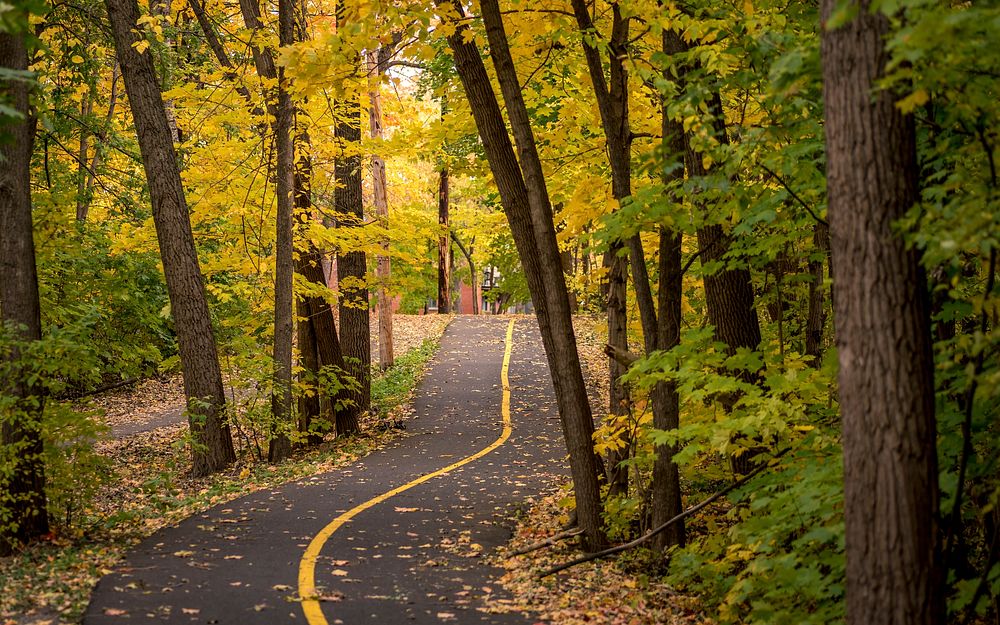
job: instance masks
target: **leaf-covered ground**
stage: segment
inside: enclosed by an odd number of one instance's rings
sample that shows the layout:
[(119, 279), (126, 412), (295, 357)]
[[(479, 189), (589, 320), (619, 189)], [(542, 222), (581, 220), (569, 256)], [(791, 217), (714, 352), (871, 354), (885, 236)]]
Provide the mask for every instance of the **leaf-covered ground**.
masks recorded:
[[(181, 377), (147, 380), (135, 388), (115, 391), (94, 399), (91, 406), (101, 411), (112, 432), (133, 427), (160, 426), (150, 430), (103, 440), (96, 445), (105, 462), (105, 480), (86, 509), (63, 511), (72, 518), (56, 520), (54, 533), (16, 556), (0, 559), (0, 622), (4, 625), (55, 625), (79, 622), (95, 581), (111, 569), (130, 546), (159, 529), (212, 506), (255, 491), (341, 467), (384, 445), (399, 433), (395, 428), (379, 427), (387, 416), (393, 419), (405, 418), (406, 405), (451, 316), (401, 316), (395, 319), (394, 335), (398, 366), (373, 381), (373, 396), (379, 395), (379, 414), (369, 416), (362, 423), (363, 435), (350, 438), (330, 440), (313, 449), (297, 452), (292, 459), (279, 465), (245, 462), (216, 475), (195, 479), (188, 474), (188, 452), (182, 440), (187, 429), (177, 405), (184, 403)], [(177, 418), (166, 418), (175, 411)]]
[(495, 609), (502, 611), (526, 611), (537, 614), (537, 619), (563, 625), (650, 625), (654, 624), (689, 625), (711, 623), (703, 615), (696, 599), (679, 594), (643, 572), (641, 561), (619, 560), (601, 560), (583, 564), (558, 574), (540, 579), (539, 573), (551, 567), (580, 556), (573, 539), (557, 541), (554, 545), (534, 550), (523, 555), (512, 555), (519, 551), (562, 533), (569, 519), (559, 503), (567, 494), (562, 488), (555, 488), (552, 492), (534, 501), (519, 521), (512, 540), (507, 548), (499, 551), (491, 560), (508, 571), (499, 581), (514, 598), (495, 601)]
[[(562, 573), (539, 579), (539, 572), (579, 556), (574, 539), (556, 541), (554, 545), (534, 550), (524, 555), (511, 555), (562, 533), (569, 520), (566, 509), (559, 504), (567, 497), (568, 485), (553, 485), (552, 492), (533, 501), (519, 520), (510, 544), (493, 557), (496, 564), (508, 570), (500, 581), (514, 598), (496, 602), (495, 609), (502, 611), (526, 611), (536, 614), (539, 620), (565, 625), (649, 625), (656, 624), (685, 625), (710, 623), (703, 613), (697, 600), (677, 593), (646, 572), (641, 558), (648, 554), (626, 554), (619, 559), (602, 560), (580, 565)], [(602, 319), (592, 316), (580, 316), (574, 319), (574, 327), (589, 394), (595, 415), (607, 411), (609, 377), (606, 357), (603, 353), (606, 335)]]

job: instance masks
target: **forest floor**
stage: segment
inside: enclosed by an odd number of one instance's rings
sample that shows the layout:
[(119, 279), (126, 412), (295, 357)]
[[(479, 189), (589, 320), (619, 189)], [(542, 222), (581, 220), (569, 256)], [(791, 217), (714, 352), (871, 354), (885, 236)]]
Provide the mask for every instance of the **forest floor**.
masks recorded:
[[(182, 415), (183, 389), (180, 375), (149, 379), (133, 387), (107, 392), (78, 406), (94, 413), (110, 429), (97, 446), (100, 479), (92, 500), (83, 510), (69, 501), (61, 511), (50, 536), (14, 557), (0, 559), (0, 622), (4, 625), (60, 625), (80, 622), (94, 584), (120, 560), (131, 546), (162, 528), (227, 500), (344, 466), (388, 443), (402, 432), (393, 428), (378, 427), (388, 418), (397, 419), (406, 415), (411, 395), (452, 316), (395, 316), (395, 350), (399, 366), (373, 381), (373, 395), (379, 403), (379, 413), (367, 416), (362, 436), (328, 441), (317, 447), (296, 453), (292, 459), (277, 466), (254, 461), (240, 436), (235, 437), (242, 460), (225, 472), (202, 478), (192, 478), (187, 472), (189, 460), (184, 438), (187, 428)], [(372, 330), (377, 335), (377, 317), (372, 318)]]

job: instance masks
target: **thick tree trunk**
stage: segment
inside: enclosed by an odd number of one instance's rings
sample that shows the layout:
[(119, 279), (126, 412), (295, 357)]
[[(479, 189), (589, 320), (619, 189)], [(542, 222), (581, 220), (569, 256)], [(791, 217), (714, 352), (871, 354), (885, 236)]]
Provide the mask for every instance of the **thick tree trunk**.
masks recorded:
[[(614, 242), (604, 257), (608, 286), (608, 298), (606, 304), (608, 339), (608, 345), (623, 352), (628, 352), (627, 329), (627, 261), (618, 253), (622, 250), (620, 242)], [(620, 464), (629, 458), (632, 441), (631, 433), (623, 428), (619, 437), (623, 448), (610, 451), (607, 458), (609, 496), (624, 496), (628, 495), (629, 475), (626, 465)], [(616, 416), (621, 424), (627, 422), (630, 399), (628, 391), (620, 379), (627, 371), (627, 367), (613, 358), (608, 358), (609, 376), (609, 415)]]
[[(599, 481), (600, 463), (593, 449), (593, 422), (574, 336), (565, 281), (562, 272), (551, 207), (530, 124), (504, 31), (497, 0), (485, 0), (481, 6), (493, 59), (521, 158), (515, 157), (501, 112), (477, 46), (463, 36), (469, 26), (461, 22), (448, 40), (455, 57), (456, 66), (470, 105), (512, 232), (532, 296), (552, 377), (570, 459), (576, 502), (577, 521), (583, 532), (583, 549), (598, 549), (608, 542), (602, 524)], [(452, 5), (460, 15), (464, 12), (459, 2)]]
[(438, 221), (441, 232), (438, 243), (438, 314), (447, 314), (451, 312), (450, 284), (451, 280), (449, 229), (449, 170), (443, 166), (439, 173), (438, 200)]
[[(896, 108), (892, 94), (877, 89), (887, 60), (884, 44), (889, 20), (864, 1), (853, 20), (838, 29), (824, 30), (821, 43), (826, 120), (827, 170), (836, 334), (840, 366), (839, 385), (843, 430), (847, 572), (847, 625), (927, 625), (944, 623), (943, 570), (938, 531), (939, 496), (935, 433), (934, 385), (928, 295), (917, 251), (908, 248), (893, 226), (918, 200), (914, 122)], [(822, 0), (824, 23), (839, 4), (834, 0)]]
[[(272, 391), (272, 415), (276, 426), (269, 444), (268, 456), (269, 462), (279, 462), (291, 454), (291, 443), (285, 428), (289, 425), (292, 417), (292, 346), (294, 326), (293, 317), (293, 242), (292, 238), (295, 166), (292, 132), (294, 109), (283, 68), (278, 68), (277, 113), (274, 125), (277, 159), (275, 176), (277, 197), (274, 308), (274, 387)], [(278, 0), (279, 45), (285, 46), (294, 42), (294, 21), (292, 0)]]
[[(4, 103), (23, 115), (18, 119), (8, 119), (0, 132), (4, 136), (0, 144), (0, 285), (0, 321), (10, 333), (7, 337), (22, 342), (33, 342), (41, 339), (40, 307), (34, 245), (30, 185), (30, 165), (33, 145), (35, 120), (29, 109), (28, 83), (20, 80), (5, 80), (1, 84), (7, 99)], [(29, 383), (27, 377), (31, 365), (22, 368), (20, 351), (16, 346), (4, 355), (13, 375), (0, 381), (0, 392), (15, 400), (0, 416), (0, 452), (5, 470), (0, 475), (0, 509), (4, 512), (0, 526), (0, 556), (10, 553), (17, 545), (48, 533), (41, 424), (43, 398), (40, 390)], [(24, 35), (0, 31), (0, 68), (24, 72), (28, 69), (28, 56)]]
[[(387, 235), (380, 242), (380, 253), (377, 257), (377, 264), (379, 336), (379, 363), (382, 370), (391, 367), (394, 359), (392, 325), (393, 317), (392, 300), (390, 292), (391, 270), (389, 251), (389, 240)], [(369, 108), (370, 136), (379, 143), (383, 137), (383, 126), (380, 91), (381, 87), (380, 81), (392, 49), (382, 46), (375, 52), (368, 52), (370, 110)], [(388, 232), (389, 225), (386, 172), (384, 160), (376, 153), (372, 158), (372, 181), (374, 205), (377, 219)]]
[(174, 147), (151, 54), (138, 52), (133, 45), (139, 40), (135, 27), (140, 14), (136, 0), (106, 0), (118, 60), (122, 73), (138, 137), (152, 202), (153, 214), (178, 341), (192, 431), (198, 444), (193, 451), (193, 473), (203, 475), (223, 468), (235, 460), (231, 434), (223, 413), (225, 401), (217, 350)]
[[(732, 244), (732, 238), (722, 225), (709, 223), (698, 228), (697, 232), (700, 260), (703, 266), (722, 265), (723, 268), (703, 277), (709, 322), (713, 325), (715, 338), (726, 346), (727, 355), (733, 355), (741, 348), (757, 350), (761, 340), (761, 330), (756, 308), (751, 274), (747, 268), (737, 266), (727, 257)], [(709, 105), (716, 137), (721, 143), (728, 143), (723, 110), (720, 93), (716, 91), (712, 94)], [(693, 149), (688, 141), (685, 159), (688, 176), (695, 179), (706, 176), (711, 172), (704, 166), (702, 154)], [(759, 450), (755, 447), (730, 458), (732, 470), (737, 475), (745, 475), (755, 468), (754, 459)], [(760, 380), (756, 372), (741, 371), (736, 374), (747, 382), (754, 383)], [(737, 400), (737, 396), (726, 396), (720, 400), (727, 413), (731, 411)]]
[[(308, 312), (313, 325), (319, 358), (320, 367), (334, 366), (341, 375), (348, 373), (337, 332), (332, 307), (323, 297), (307, 297)], [(343, 389), (332, 399), (336, 431), (338, 435), (345, 435), (358, 431), (358, 406), (354, 403), (352, 394)], [(318, 284), (327, 285), (322, 265), (322, 255), (311, 247), (308, 253), (302, 253), (300, 271), (307, 280)]]
[[(296, 303), (297, 322), (296, 327), (297, 341), (300, 369), (299, 380), (301, 384), (314, 384), (320, 367), (316, 341), (315, 329), (310, 316), (309, 303), (304, 299), (299, 299)], [(298, 397), (298, 432), (307, 435), (306, 442), (310, 445), (315, 445), (322, 442), (322, 435), (312, 432), (321, 413), (321, 399), (317, 390), (314, 388)], [(297, 269), (301, 273), (302, 260), (300, 256)]]
[[(370, 372), (371, 368), (369, 294), (367, 283), (366, 253), (362, 251), (352, 251), (337, 255), (338, 282), (340, 291), (339, 314), (341, 326), (341, 342), (348, 371), (358, 384), (358, 389), (352, 396), (360, 412), (370, 409)], [(335, 166), (335, 176), (337, 184), (334, 194), (339, 227), (360, 227), (364, 219), (363, 210), (361, 159), (358, 149), (360, 142), (360, 104), (356, 94), (346, 94), (339, 105), (339, 121), (335, 129), (336, 135), (342, 143), (343, 154), (337, 160)]]
[[(656, 350), (668, 350), (680, 344), (680, 335), (683, 291), (682, 276), (681, 232), (661, 227), (659, 239), (657, 314)], [(651, 486), (651, 524), (655, 529), (682, 512), (683, 507), (678, 468), (672, 457), (679, 451), (678, 446), (657, 446)], [(679, 426), (680, 406), (676, 382), (658, 383), (653, 390), (653, 428), (664, 431), (676, 430)], [(683, 125), (669, 117), (665, 103), (661, 113), (661, 127), (665, 161), (683, 163), (686, 147)], [(659, 549), (686, 543), (685, 526), (681, 520), (653, 538), (653, 546)], [(667, 57), (684, 51), (676, 31), (665, 30), (662, 37), (662, 50)], [(662, 177), (665, 186), (684, 179), (684, 169), (676, 167)], [(668, 70), (663, 77), (672, 80)]]
[[(311, 192), (312, 164), (310, 152), (311, 143), (308, 132), (298, 128), (295, 139), (294, 203), (297, 222), (300, 227), (299, 234), (305, 230), (312, 219), (312, 201)], [(298, 297), (296, 301), (297, 321), (297, 339), (301, 372), (299, 381), (315, 383), (321, 367), (321, 361), (317, 343), (316, 327), (319, 322), (311, 315), (309, 298)], [(298, 404), (298, 428), (300, 433), (308, 433), (306, 443), (310, 445), (322, 443), (324, 430), (316, 431), (316, 420), (321, 417), (324, 401), (318, 389), (313, 389), (313, 394), (300, 397)], [(300, 251), (295, 261), (295, 272), (307, 276), (314, 255), (308, 242), (305, 249)], [(334, 422), (332, 412), (328, 422), (331, 426)], [(340, 353), (338, 343), (336, 350), (338, 357)], [(299, 30), (298, 38), (302, 36)]]

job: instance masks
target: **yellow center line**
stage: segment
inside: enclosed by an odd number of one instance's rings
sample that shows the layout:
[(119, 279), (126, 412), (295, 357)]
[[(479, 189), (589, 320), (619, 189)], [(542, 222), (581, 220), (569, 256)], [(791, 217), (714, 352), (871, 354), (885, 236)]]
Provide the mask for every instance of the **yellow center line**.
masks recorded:
[(300, 561), (298, 580), (299, 594), (304, 614), (309, 625), (330, 625), (321, 610), (319, 597), (315, 582), (315, 569), (317, 560), (326, 542), (339, 529), (360, 513), (418, 485), (445, 474), (485, 456), (505, 443), (509, 438), (512, 432), (510, 401), (509, 365), (513, 342), (513, 331), (515, 320), (511, 319), (506, 331), (505, 348), (501, 372), (502, 392), (502, 401), (501, 408), (503, 424), (502, 433), (493, 443), (477, 452), (443, 468), (421, 476), (403, 485), (375, 497), (341, 514), (316, 534), (307, 547)]

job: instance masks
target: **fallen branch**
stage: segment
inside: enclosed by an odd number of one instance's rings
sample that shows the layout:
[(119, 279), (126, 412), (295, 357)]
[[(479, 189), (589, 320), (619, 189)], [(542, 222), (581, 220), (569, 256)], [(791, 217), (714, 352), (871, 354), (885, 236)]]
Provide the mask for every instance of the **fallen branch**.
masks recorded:
[(524, 555), (554, 544), (559, 541), (580, 535), (584, 530), (577, 528), (561, 532), (543, 540), (529, 545), (510, 554), (508, 558)]
[[(673, 524), (687, 518), (728, 493), (744, 485), (759, 473), (774, 464), (769, 463), (761, 465), (736, 482), (715, 493), (698, 504), (682, 512), (639, 538), (627, 543), (597, 552), (585, 555), (573, 560), (548, 569), (539, 574), (540, 579), (583, 563), (599, 559), (622, 552), (639, 545), (647, 541), (654, 536), (660, 533)], [(772, 460), (776, 460), (788, 452), (792, 448), (787, 448), (773, 455)]]

